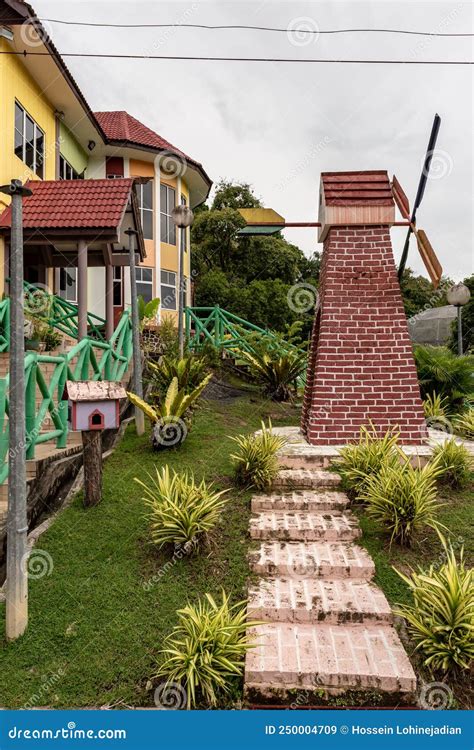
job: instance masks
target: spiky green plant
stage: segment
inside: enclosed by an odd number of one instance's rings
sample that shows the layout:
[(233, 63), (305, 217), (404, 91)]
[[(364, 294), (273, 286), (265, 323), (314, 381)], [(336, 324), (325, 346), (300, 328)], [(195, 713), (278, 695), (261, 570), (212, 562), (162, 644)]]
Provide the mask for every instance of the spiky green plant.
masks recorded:
[(410, 633), (416, 644), (416, 648), (422, 655), (424, 665), (434, 673), (446, 674), (450, 672), (470, 669), (474, 658), (474, 569), (465, 567), (462, 548), (457, 562), (453, 546), (442, 540), (445, 553), (445, 560), (437, 569), (433, 564), (427, 571), (419, 570), (408, 575), (396, 571), (410, 589), (413, 597), (413, 603), (409, 605), (400, 605), (396, 612), (406, 619)]
[(473, 388), (474, 356), (457, 356), (446, 347), (430, 346), (423, 346), (417, 345), (414, 349), (415, 358), (422, 397), (425, 399), (429, 394), (435, 393), (446, 400), (446, 407), (449, 413), (454, 413), (460, 409), (466, 397), (472, 392)]
[(441, 505), (437, 499), (437, 488), (436, 481), (442, 472), (438, 459), (427, 464), (422, 468), (414, 468), (407, 458), (403, 463), (383, 464), (378, 474), (368, 476), (361, 498), (367, 505), (367, 513), (379, 523), (390, 533), (391, 543), (395, 541), (402, 545), (409, 546), (413, 536), (418, 530), (426, 526), (437, 528), (442, 525), (436, 519), (437, 511)]
[(270, 419), (268, 429), (262, 420), (260, 433), (244, 436), (232, 437), (239, 447), (239, 452), (231, 455), (235, 468), (236, 483), (240, 486), (247, 487), (253, 486), (257, 489), (264, 490), (270, 487), (278, 471), (278, 462), (276, 456), (278, 450), (282, 448), (287, 440), (283, 437), (273, 434)]
[(438, 460), (439, 465), (442, 470), (440, 477), (440, 481), (455, 489), (459, 489), (466, 486), (469, 480), (470, 473), (473, 468), (473, 458), (465, 446), (457, 443), (454, 438), (439, 444), (434, 448), (432, 456), (434, 460)]
[(389, 430), (380, 438), (372, 424), (370, 428), (363, 426), (360, 430), (359, 442), (355, 444), (350, 444), (339, 450), (340, 459), (335, 463), (338, 472), (341, 476), (343, 485), (352, 497), (357, 498), (362, 494), (369, 477), (377, 475), (384, 464), (394, 465), (400, 462), (400, 454), (398, 448), (398, 442), (399, 434)]
[(456, 433), (469, 440), (474, 440), (474, 408), (470, 408), (470, 409), (463, 413), (458, 416), (453, 422), (453, 426)]
[(306, 353), (300, 349), (296, 349), (282, 353), (281, 350), (272, 350), (258, 351), (251, 353), (242, 349), (234, 350), (236, 355), (248, 365), (251, 374), (262, 386), (264, 394), (276, 401), (288, 401), (291, 397), (290, 385), (294, 385), (305, 369), (307, 360)]
[(177, 378), (179, 390), (184, 390), (186, 394), (191, 392), (199, 385), (206, 373), (207, 367), (206, 362), (203, 358), (199, 358), (192, 355), (187, 355), (181, 358), (165, 355), (158, 364), (151, 362), (148, 363), (150, 374), (150, 381), (153, 391), (154, 398), (159, 400), (163, 398), (170, 384), (174, 378)]
[(183, 389), (179, 390), (177, 377), (173, 378), (168, 388), (166, 395), (159, 403), (152, 406), (135, 394), (128, 392), (128, 397), (133, 404), (143, 411), (152, 423), (152, 444), (155, 449), (159, 450), (181, 444), (186, 437), (190, 421), (188, 414), (190, 408), (197, 400), (212, 377), (209, 373), (192, 392), (187, 394)]
[(166, 465), (161, 470), (156, 469), (156, 477), (149, 477), (149, 481), (145, 482), (137, 478), (135, 480), (144, 490), (144, 500), (150, 510), (151, 539), (160, 548), (166, 544), (173, 544), (188, 554), (196, 548), (204, 535), (208, 533), (216, 524), (227, 501), (223, 496), (229, 490), (215, 491), (212, 484), (206, 483), (204, 479), (198, 484), (191, 473), (178, 474), (175, 470), (172, 474)]
[(431, 419), (435, 418), (448, 419), (447, 406), (448, 399), (433, 392), (433, 393), (426, 396), (423, 402), (424, 413), (426, 418)]
[(216, 706), (219, 694), (229, 692), (232, 678), (241, 676), (247, 651), (254, 646), (246, 631), (249, 627), (258, 623), (247, 620), (245, 600), (231, 606), (230, 596), (223, 591), (221, 604), (217, 602), (209, 593), (204, 598), (177, 611), (178, 623), (165, 641), (161, 655), (163, 659), (156, 677), (166, 677), (167, 683), (179, 683), (186, 689), (187, 709), (195, 708), (199, 700), (203, 700), (208, 706)]

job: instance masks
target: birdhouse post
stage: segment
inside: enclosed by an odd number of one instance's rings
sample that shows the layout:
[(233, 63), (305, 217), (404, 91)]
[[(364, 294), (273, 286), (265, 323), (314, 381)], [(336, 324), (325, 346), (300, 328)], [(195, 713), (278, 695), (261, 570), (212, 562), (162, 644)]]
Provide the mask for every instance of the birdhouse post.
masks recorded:
[(315, 445), (341, 445), (358, 439), (360, 428), (372, 422), (379, 435), (392, 427), (399, 432), (401, 444), (420, 444), (426, 436), (426, 426), (410, 338), (394, 261), (389, 229), (395, 220), (395, 205), (388, 176), (385, 171), (323, 173), (321, 177), (320, 208), (320, 241), (324, 241), (318, 306), (315, 319), (309, 356), (302, 420), (302, 430), (308, 442)]
[(84, 479), (84, 503), (86, 507), (96, 505), (100, 502), (102, 494), (102, 430), (107, 429), (118, 429), (120, 421), (120, 399), (125, 398), (127, 393), (120, 383), (103, 381), (86, 381), (80, 382), (68, 381), (66, 385), (67, 394), (70, 404), (72, 430), (78, 430), (82, 431)]

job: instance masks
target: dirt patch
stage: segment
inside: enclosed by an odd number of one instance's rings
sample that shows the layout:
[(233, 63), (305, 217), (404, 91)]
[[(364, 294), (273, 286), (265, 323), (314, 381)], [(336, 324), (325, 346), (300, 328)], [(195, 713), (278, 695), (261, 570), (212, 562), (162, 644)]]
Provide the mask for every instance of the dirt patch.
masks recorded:
[(214, 376), (211, 381), (206, 387), (203, 393), (203, 398), (212, 401), (219, 401), (225, 403), (229, 403), (236, 399), (249, 395), (249, 389), (243, 387), (241, 388), (230, 384)]

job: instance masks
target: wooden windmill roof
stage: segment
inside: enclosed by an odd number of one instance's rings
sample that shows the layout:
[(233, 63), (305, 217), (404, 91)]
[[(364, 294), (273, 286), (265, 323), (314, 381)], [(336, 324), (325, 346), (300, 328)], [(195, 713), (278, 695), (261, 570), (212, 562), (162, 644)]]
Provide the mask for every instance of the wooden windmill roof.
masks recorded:
[(390, 206), (394, 204), (388, 173), (384, 170), (369, 171), (327, 172), (321, 173), (321, 187), (326, 206)]

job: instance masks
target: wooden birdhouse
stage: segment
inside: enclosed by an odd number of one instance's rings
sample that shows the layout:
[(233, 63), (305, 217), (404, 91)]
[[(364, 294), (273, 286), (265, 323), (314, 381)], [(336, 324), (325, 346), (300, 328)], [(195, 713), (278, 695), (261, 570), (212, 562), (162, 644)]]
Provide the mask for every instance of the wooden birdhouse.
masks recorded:
[(67, 381), (66, 387), (67, 397), (70, 403), (71, 413), (71, 422), (72, 430), (85, 431), (100, 431), (106, 429), (115, 429), (119, 427), (120, 399), (126, 398), (126, 391), (120, 383), (104, 381)]

